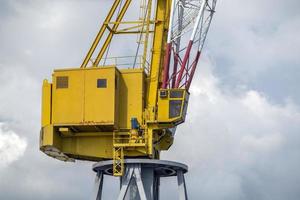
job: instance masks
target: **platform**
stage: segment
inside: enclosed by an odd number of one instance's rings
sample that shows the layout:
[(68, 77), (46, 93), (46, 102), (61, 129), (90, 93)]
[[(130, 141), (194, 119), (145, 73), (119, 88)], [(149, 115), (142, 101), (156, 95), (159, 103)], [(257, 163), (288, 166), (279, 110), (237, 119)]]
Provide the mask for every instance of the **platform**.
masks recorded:
[[(185, 181), (184, 174), (188, 172), (188, 166), (184, 164), (172, 161), (161, 160), (147, 159), (125, 159), (125, 165), (126, 167), (124, 175), (120, 178), (120, 191), (119, 195), (118, 200), (159, 200), (159, 193), (160, 179), (166, 177), (177, 176), (178, 190), (179, 200), (187, 200), (187, 193)], [(113, 176), (113, 160), (103, 161), (97, 163), (93, 165), (93, 171), (97, 172), (95, 183), (95, 193), (93, 199), (100, 200), (102, 199), (102, 191), (104, 180), (104, 175)]]

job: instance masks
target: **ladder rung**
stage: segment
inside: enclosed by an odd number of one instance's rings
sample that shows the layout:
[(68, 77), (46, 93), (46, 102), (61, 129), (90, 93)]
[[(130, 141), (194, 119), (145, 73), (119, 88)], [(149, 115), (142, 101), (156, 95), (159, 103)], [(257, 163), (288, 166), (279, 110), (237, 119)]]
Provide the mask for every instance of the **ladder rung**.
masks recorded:
[(146, 143), (114, 143), (113, 146), (116, 147), (142, 147), (146, 146)]

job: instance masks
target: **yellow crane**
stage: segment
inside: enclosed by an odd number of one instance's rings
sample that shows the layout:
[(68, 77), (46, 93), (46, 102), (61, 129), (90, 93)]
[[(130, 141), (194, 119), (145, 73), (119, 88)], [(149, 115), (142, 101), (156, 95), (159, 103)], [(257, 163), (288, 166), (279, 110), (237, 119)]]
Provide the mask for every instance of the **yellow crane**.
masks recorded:
[[(216, 0), (141, 0), (139, 17), (135, 16), (137, 2), (128, 0), (115, 0), (112, 5), (92, 45), (80, 67), (53, 70), (52, 81), (44, 80), (42, 91), (42, 126), (40, 136), (40, 150), (50, 156), (63, 161), (86, 160), (92, 161), (113, 160), (113, 176), (121, 176), (124, 172), (124, 158), (146, 157), (155, 159), (159, 159), (161, 151), (168, 150), (173, 143), (176, 127), (185, 121), (189, 97), (189, 89), (211, 21), (216, 5)], [(124, 53), (115, 57), (110, 57), (112, 50), (111, 45), (115, 38), (124, 38), (122, 45), (118, 46)], [(136, 35), (137, 41), (134, 55), (127, 55), (129, 47), (133, 44), (126, 44), (127, 36)], [(136, 19), (126, 19), (132, 16)], [(119, 61), (123, 59), (125, 64)]]

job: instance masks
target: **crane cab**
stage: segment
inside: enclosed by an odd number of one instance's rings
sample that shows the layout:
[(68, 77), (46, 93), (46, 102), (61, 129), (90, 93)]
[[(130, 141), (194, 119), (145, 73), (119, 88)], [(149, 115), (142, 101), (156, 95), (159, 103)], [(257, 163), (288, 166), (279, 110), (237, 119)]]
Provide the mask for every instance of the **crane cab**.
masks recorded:
[(188, 91), (184, 89), (160, 89), (158, 92), (158, 122), (162, 124), (167, 124), (173, 127), (177, 126), (179, 124), (183, 123), (185, 120), (187, 110), (189, 95)]

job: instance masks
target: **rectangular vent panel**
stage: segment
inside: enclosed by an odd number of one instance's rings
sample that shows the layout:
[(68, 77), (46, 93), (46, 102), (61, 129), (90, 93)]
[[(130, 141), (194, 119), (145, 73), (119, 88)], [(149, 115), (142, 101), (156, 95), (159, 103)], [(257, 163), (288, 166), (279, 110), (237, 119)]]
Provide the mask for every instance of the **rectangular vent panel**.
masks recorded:
[(57, 89), (68, 88), (68, 76), (60, 76), (56, 77), (56, 87)]

